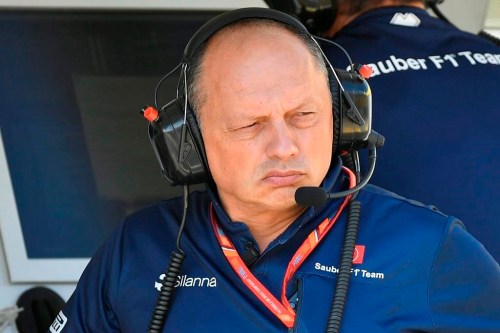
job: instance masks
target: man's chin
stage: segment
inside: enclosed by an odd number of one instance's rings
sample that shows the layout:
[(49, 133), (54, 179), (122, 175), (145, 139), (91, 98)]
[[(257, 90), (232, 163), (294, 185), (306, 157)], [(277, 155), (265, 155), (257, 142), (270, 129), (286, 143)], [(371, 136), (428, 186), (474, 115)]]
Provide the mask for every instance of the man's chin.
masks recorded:
[(280, 208), (284, 209), (289, 208), (293, 208), (297, 206), (297, 204), (295, 200), (295, 194), (296, 188), (283, 188), (278, 191), (276, 191), (273, 193), (268, 197), (270, 205), (274, 206), (276, 208)]

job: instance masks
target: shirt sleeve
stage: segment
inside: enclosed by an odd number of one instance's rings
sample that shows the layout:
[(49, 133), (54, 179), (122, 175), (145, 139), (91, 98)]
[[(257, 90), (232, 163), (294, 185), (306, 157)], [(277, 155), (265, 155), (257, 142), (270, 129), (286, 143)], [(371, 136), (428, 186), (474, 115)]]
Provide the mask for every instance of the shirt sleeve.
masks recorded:
[(470, 333), (491, 332), (500, 332), (500, 269), (498, 264), (480, 243), (470, 235), (460, 221), (450, 218), (447, 228), (435, 258), (429, 282), (428, 297), (430, 316), (436, 332)]
[(111, 236), (93, 257), (85, 269), (80, 279), (74, 292), (64, 307), (50, 327), (48, 333), (69, 333), (98, 332), (103, 333), (120, 332), (117, 321), (109, 300), (112, 299), (113, 288), (115, 280), (119, 277), (120, 267), (120, 253), (122, 229), (120, 226)]

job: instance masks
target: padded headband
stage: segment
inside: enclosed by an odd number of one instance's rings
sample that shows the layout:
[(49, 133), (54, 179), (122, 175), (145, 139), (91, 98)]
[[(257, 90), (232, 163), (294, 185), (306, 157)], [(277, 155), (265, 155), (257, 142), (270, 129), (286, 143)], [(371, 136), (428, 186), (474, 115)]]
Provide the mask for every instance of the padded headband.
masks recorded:
[(267, 8), (260, 8), (243, 8), (229, 11), (217, 16), (206, 23), (194, 34), (188, 43), (184, 51), (183, 59), (183, 63), (190, 64), (193, 57), (197, 52), (199, 46), (209, 39), (211, 36), (224, 27), (230, 24), (243, 19), (268, 19), (289, 25), (306, 34), (310, 35), (305, 26), (299, 21), (291, 16), (280, 11)]

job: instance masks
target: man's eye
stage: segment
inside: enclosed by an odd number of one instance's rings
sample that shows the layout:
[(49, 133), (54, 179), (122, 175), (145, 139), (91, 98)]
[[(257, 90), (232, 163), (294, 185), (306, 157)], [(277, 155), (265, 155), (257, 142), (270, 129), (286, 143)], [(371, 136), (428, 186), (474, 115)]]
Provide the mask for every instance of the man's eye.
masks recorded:
[(315, 114), (314, 112), (298, 112), (294, 114), (292, 118), (298, 121), (305, 121), (310, 120), (314, 118)]
[(291, 123), (300, 128), (306, 128), (314, 125), (318, 119), (317, 115), (319, 115), (315, 112), (311, 112), (306, 111), (302, 112), (298, 112), (293, 115), (291, 119), (290, 118)]
[(256, 128), (259, 124), (259, 122), (255, 121), (253, 123), (249, 123), (245, 125), (244, 125), (237, 129), (244, 130), (248, 130)]
[(241, 129), (250, 128), (255, 127), (257, 124), (257, 122), (252, 122), (254, 123), (251, 123), (247, 125), (241, 127)]

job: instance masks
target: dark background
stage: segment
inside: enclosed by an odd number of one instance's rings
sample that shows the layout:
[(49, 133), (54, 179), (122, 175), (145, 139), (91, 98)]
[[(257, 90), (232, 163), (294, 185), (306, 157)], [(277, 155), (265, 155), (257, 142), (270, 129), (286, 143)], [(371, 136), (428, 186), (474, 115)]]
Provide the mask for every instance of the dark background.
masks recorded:
[[(129, 213), (151, 202), (179, 195), (182, 189), (170, 186), (162, 177), (147, 136), (147, 122), (138, 114), (143, 105), (153, 104), (154, 89), (159, 79), (180, 62), (185, 45), (196, 29), (219, 12), (211, 11), (58, 11), (0, 11), (0, 129), (3, 140), (23, 234), (29, 258), (71, 258), (90, 257), (111, 231)], [(175, 96), (178, 72), (162, 85), (159, 96), (159, 104), (164, 104)]]

